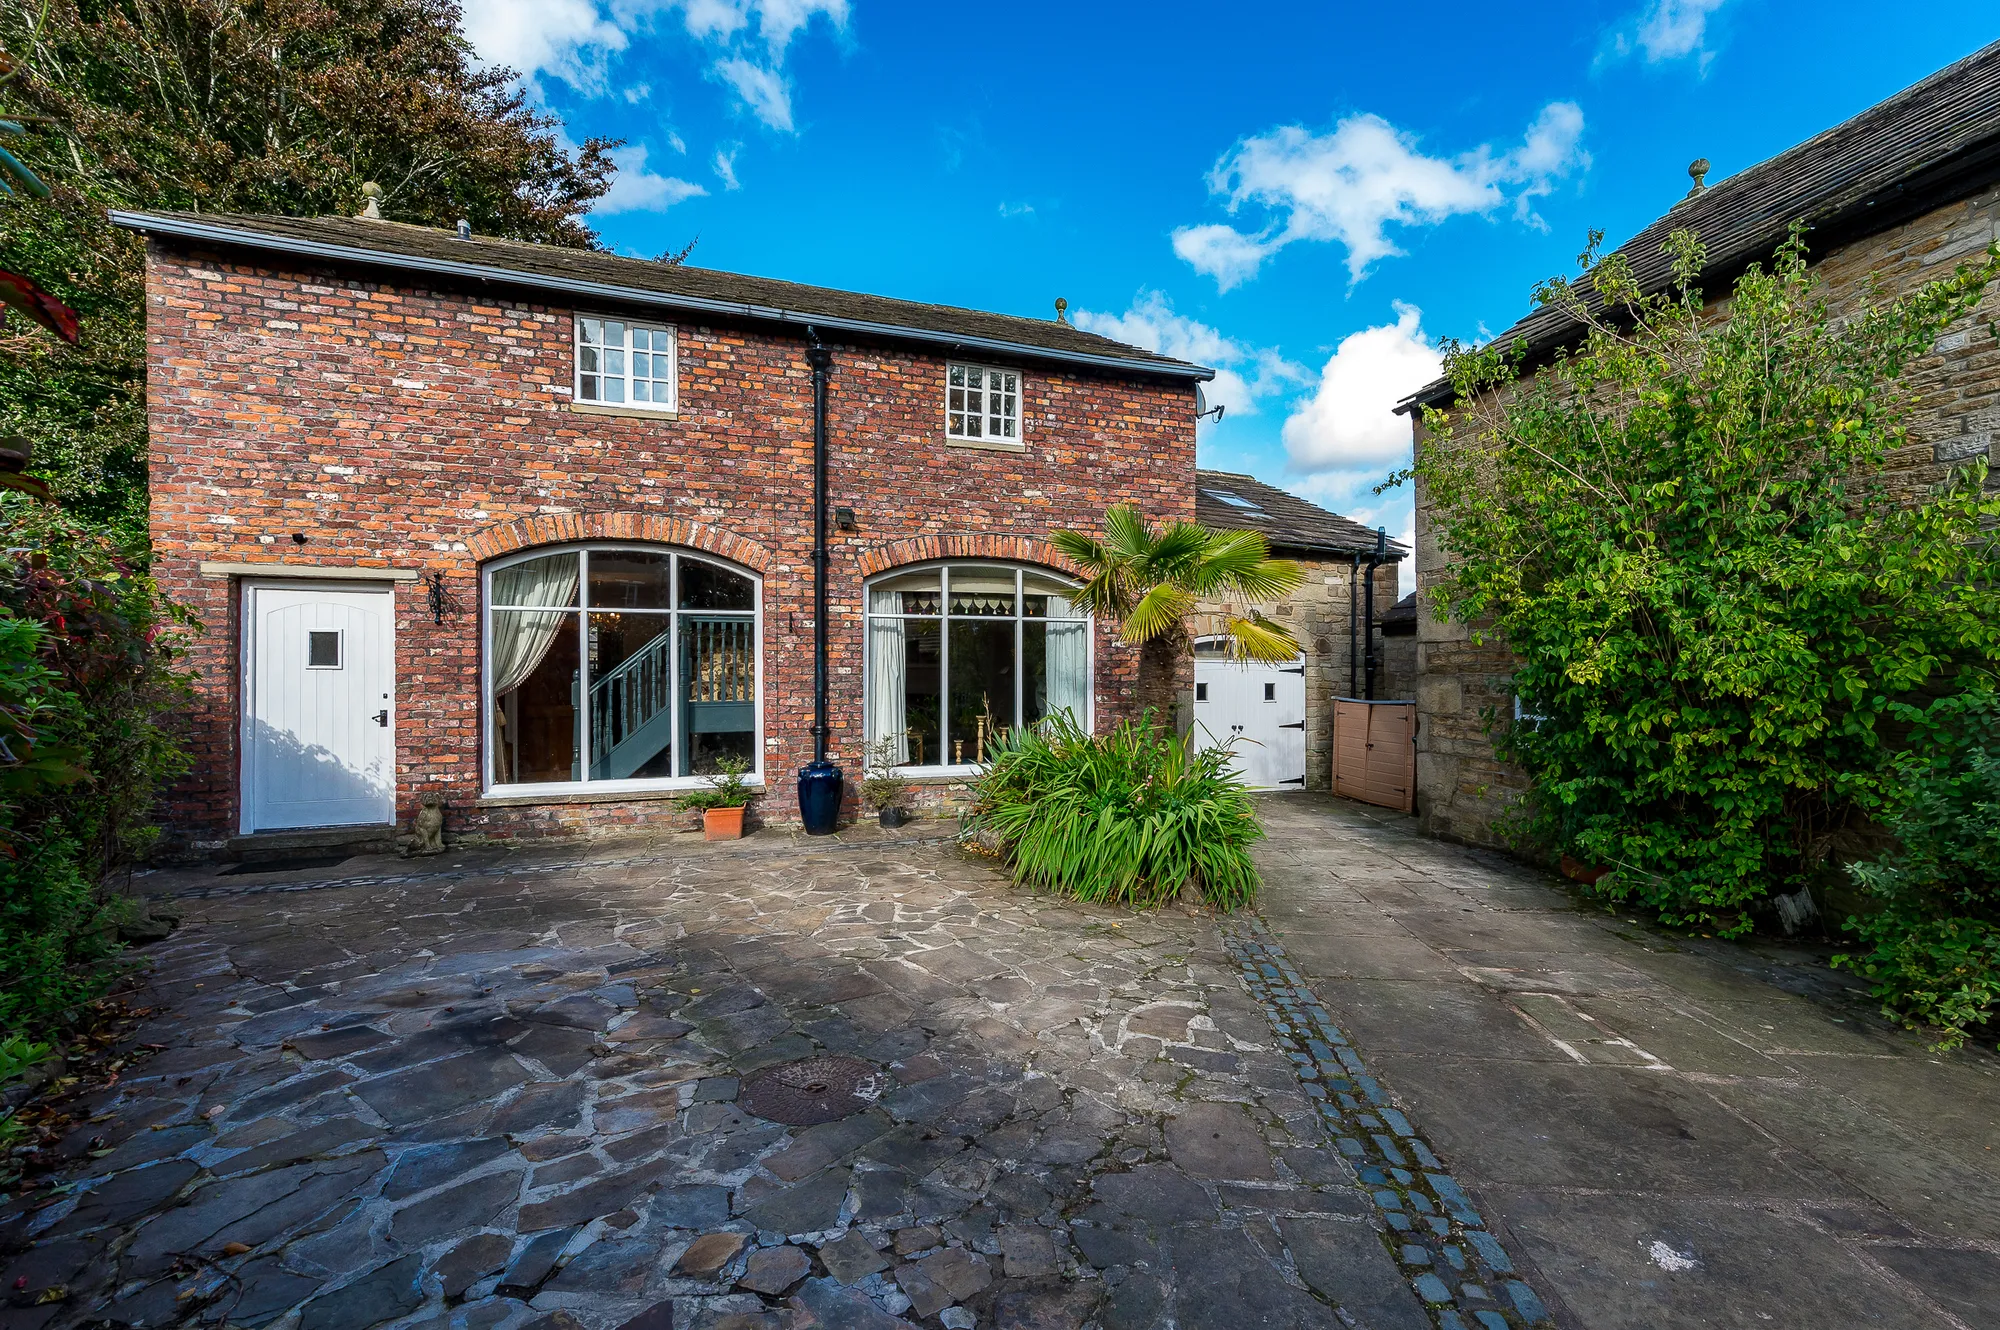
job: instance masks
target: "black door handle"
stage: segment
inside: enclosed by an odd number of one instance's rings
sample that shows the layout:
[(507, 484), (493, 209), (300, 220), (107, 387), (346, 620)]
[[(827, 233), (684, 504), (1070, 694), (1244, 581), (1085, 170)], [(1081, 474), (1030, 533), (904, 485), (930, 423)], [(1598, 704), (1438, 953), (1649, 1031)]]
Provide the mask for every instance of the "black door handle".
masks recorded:
[(389, 712), (385, 709), (377, 713), (372, 719), (380, 726), (386, 728), (389, 723)]

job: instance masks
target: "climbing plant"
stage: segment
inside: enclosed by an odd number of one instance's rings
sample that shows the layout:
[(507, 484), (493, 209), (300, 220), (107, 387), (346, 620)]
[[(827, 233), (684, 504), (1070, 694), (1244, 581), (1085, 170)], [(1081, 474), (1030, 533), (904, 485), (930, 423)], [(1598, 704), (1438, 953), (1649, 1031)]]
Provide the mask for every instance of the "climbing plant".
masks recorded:
[(1543, 284), (1536, 298), (1573, 319), (1579, 339), (1547, 365), (1528, 365), (1522, 345), (1446, 349), (1454, 406), (1427, 412), (1415, 468), (1448, 563), (1430, 592), (1436, 610), (1519, 657), (1512, 683), (1532, 721), (1490, 716), (1499, 747), (1532, 781), (1512, 828), (1525, 842), (1610, 870), (1596, 890), (1650, 902), (1672, 920), (1740, 933), (1759, 899), (1807, 886), (1847, 835), (1884, 812), (1897, 732), (2000, 659), (2000, 595), (1993, 578), (2000, 505), (1978, 460), (1927, 489), (1899, 485), (1891, 461), (1909, 442), (1910, 368), (1948, 330), (1967, 321), (2000, 268), (2000, 248), (1894, 300), (1876, 290), (1835, 314), (1796, 229), (1770, 263), (1750, 266), (1724, 301), (1707, 302), (1698, 284), (1707, 260), (1697, 235), (1680, 230), (1666, 242), (1674, 279), (1663, 293), (1641, 292), (1624, 257), (1584, 254), (1581, 277)]

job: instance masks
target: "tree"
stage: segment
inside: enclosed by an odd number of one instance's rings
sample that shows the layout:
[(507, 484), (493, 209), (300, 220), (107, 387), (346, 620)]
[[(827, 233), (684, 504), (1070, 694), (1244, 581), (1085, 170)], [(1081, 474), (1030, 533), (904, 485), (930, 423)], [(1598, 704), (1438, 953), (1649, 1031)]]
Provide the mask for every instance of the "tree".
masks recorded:
[(0, 8), (0, 40), (17, 74), (0, 89), (0, 118), (14, 118), (28, 131), (8, 144), (54, 192), (48, 203), (0, 197), (0, 268), (30, 275), (82, 316), (83, 339), (74, 349), (26, 333), (13, 317), (0, 327), (0, 433), (20, 433), (34, 443), (38, 469), (72, 512), (118, 531), (134, 547), (144, 541), (143, 243), (104, 217), (111, 207), (315, 215), (356, 213), (365, 181), (381, 183), (385, 216), (446, 228), (463, 216), (481, 233), (580, 247), (596, 243), (584, 213), (610, 186), (612, 141), (595, 139), (568, 150), (555, 120), (529, 107), (510, 70), (477, 68), (458, 30), (460, 7), (449, 0), (50, 0)]
[(1840, 843), (1879, 816), (1891, 787), (1895, 732), (2000, 664), (2000, 590), (1993, 579), (2000, 501), (1986, 487), (1983, 460), (1919, 495), (1893, 493), (1884, 460), (1907, 442), (1905, 369), (1975, 308), (2000, 266), (2000, 251), (1891, 302), (1876, 296), (1834, 318), (1796, 230), (1768, 266), (1746, 270), (1726, 304), (1706, 305), (1696, 283), (1706, 260), (1697, 237), (1682, 230), (1668, 241), (1674, 282), (1664, 294), (1641, 294), (1622, 256), (1586, 257), (1581, 281), (1553, 281), (1537, 294), (1575, 319), (1581, 342), (1527, 378), (1518, 348), (1450, 349), (1445, 362), (1459, 405), (1427, 414), (1416, 467), (1447, 562), (1431, 592), (1436, 610), (1517, 653), (1514, 689), (1538, 721), (1511, 725), (1493, 716), (1497, 745), (1532, 781), (1515, 830), (1529, 844), (1613, 870), (1597, 889), (1650, 902), (1671, 920), (1741, 932), (1759, 898), (1808, 886)]
[(1289, 593), (1303, 583), (1303, 572), (1295, 562), (1270, 558), (1268, 542), (1259, 532), (1217, 532), (1194, 522), (1178, 521), (1155, 528), (1133, 506), (1120, 504), (1105, 511), (1103, 539), (1070, 530), (1053, 532), (1052, 543), (1087, 575), (1079, 599), (1096, 615), (1122, 621), (1122, 640), (1142, 646), (1138, 694), (1141, 705), (1171, 711), (1179, 663), (1198, 636), (1219, 636), (1233, 658), (1290, 663), (1301, 648), (1289, 630), (1252, 610), (1242, 614), (1202, 611), (1200, 602), (1221, 600), (1268, 601)]

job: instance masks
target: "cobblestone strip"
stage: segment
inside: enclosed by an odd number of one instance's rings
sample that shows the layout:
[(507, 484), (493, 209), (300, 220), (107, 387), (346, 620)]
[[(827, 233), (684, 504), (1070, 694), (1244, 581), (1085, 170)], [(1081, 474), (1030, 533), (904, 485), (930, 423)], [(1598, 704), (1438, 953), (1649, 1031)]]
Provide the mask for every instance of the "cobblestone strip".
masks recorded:
[(1505, 1330), (1554, 1324), (1537, 1294), (1516, 1276), (1514, 1264), (1442, 1161), (1369, 1072), (1364, 1061), (1261, 921), (1246, 917), (1224, 927), (1224, 940), (1250, 991), (1265, 1009), (1280, 1047), (1294, 1063), (1302, 1084), (1386, 1225), (1388, 1246), (1412, 1287), (1441, 1330)]
[[(683, 861), (693, 856), (683, 851), (616, 858), (589, 857), (557, 861), (468, 865), (433, 871), (401, 874), (379, 874), (270, 883), (251, 883), (169, 891), (161, 899), (188, 901), (366, 886), (400, 886), (439, 880), (541, 875), (582, 870), (607, 870)], [(894, 841), (846, 842), (830, 837), (806, 847), (814, 851), (852, 852), (893, 850), (905, 846), (947, 844), (958, 840), (956, 832), (944, 834), (901, 837)], [(760, 848), (734, 856), (743, 858), (798, 851), (800, 847), (789, 845)]]

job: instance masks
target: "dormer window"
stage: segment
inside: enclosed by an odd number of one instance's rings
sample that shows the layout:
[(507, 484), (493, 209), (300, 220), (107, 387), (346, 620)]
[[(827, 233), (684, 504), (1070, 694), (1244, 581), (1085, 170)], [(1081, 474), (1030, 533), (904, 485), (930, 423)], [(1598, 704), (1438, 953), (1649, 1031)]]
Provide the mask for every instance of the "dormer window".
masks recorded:
[(579, 316), (575, 321), (577, 339), (575, 401), (582, 404), (670, 412), (677, 410), (677, 384), (675, 332), (669, 327)]
[(946, 435), (949, 440), (1018, 447), (1021, 442), (1020, 411), (1020, 377), (1017, 371), (960, 363), (949, 363), (946, 403)]

